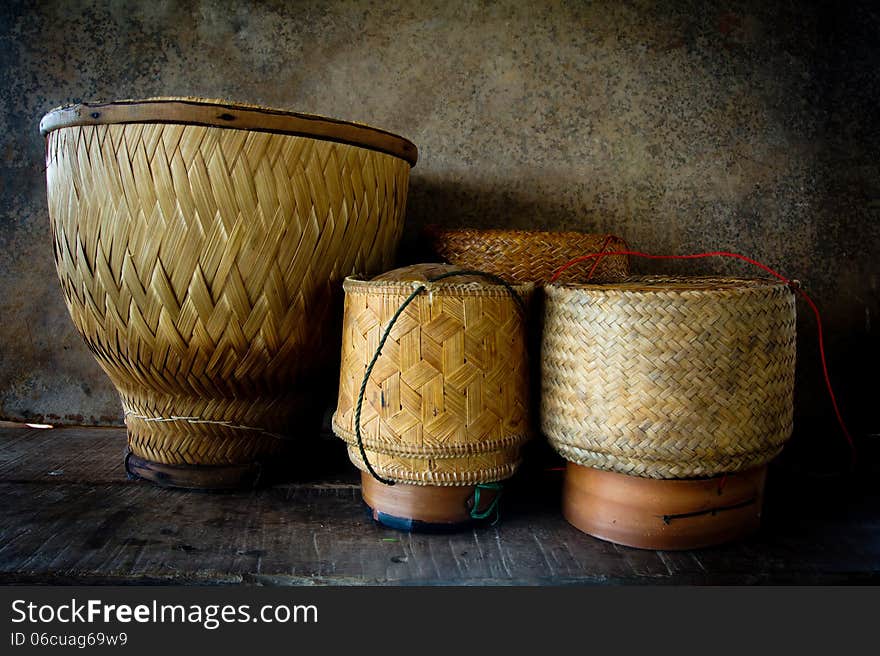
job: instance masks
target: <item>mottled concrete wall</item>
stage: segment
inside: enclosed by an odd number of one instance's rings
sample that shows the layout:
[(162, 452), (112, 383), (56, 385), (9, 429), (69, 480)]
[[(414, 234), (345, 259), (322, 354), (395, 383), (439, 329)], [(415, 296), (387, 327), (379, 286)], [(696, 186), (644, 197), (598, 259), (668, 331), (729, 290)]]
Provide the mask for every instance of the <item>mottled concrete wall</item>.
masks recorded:
[[(404, 134), (419, 144), (422, 159), (412, 176), (406, 245), (423, 223), (616, 231), (640, 248), (660, 253), (728, 249), (747, 253), (807, 282), (826, 312), (833, 369), (845, 408), (859, 431), (878, 433), (878, 421), (858, 409), (875, 395), (877, 387), (865, 374), (878, 360), (876, 325), (880, 301), (877, 258), (880, 253), (878, 144), (878, 15), (869, 3), (805, 7), (801, 3), (615, 2), (390, 2), (155, 2), (6, 2), (0, 10), (0, 160), (3, 200), (0, 210), (0, 415), (86, 422), (119, 421), (119, 408), (113, 391), (70, 326), (55, 278), (44, 197), (43, 145), (36, 126), (43, 112), (66, 101), (168, 95), (224, 97), (363, 121)], [(829, 413), (815, 362), (815, 331), (804, 312), (798, 397), (801, 425), (826, 426)], [(701, 262), (686, 266), (637, 265), (640, 270), (744, 271), (728, 262)]]

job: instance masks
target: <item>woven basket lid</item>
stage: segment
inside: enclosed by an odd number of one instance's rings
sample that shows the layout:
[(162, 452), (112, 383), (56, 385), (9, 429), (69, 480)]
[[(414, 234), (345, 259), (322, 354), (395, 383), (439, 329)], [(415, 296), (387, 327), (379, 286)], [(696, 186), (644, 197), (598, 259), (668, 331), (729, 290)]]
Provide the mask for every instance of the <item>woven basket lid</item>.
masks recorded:
[(623, 240), (619, 237), (602, 233), (592, 233), (576, 231), (537, 230), (525, 229), (489, 228), (447, 227), (435, 224), (427, 224), (424, 229), (425, 234), (432, 238), (464, 238), (486, 240), (501, 239), (509, 241), (529, 241), (545, 247), (549, 245), (560, 243), (567, 243), (589, 236), (601, 239), (607, 236), (617, 240)]
[(766, 287), (785, 286), (784, 282), (771, 278), (759, 278), (708, 276), (682, 276), (638, 275), (629, 277), (622, 281), (598, 283), (558, 283), (547, 286), (572, 290), (581, 290), (592, 293), (612, 293), (629, 292), (650, 294), (655, 293), (697, 292), (702, 293), (728, 293), (734, 291)]
[[(371, 280), (376, 281), (413, 282), (425, 282), (432, 278), (459, 270), (462, 267), (437, 263), (428, 263), (405, 266), (379, 275)], [(435, 283), (439, 285), (445, 283), (454, 284), (475, 283), (492, 284), (486, 277), (469, 274), (451, 277)]]
[(521, 283), (510, 286), (503, 284), (500, 279), (490, 276), (479, 275), (475, 272), (466, 272), (461, 275), (448, 276), (439, 280), (432, 280), (439, 276), (463, 270), (460, 266), (437, 263), (423, 263), (398, 268), (379, 275), (369, 280), (356, 276), (348, 276), (343, 283), (343, 289), (348, 293), (405, 295), (418, 287), (424, 287), (432, 293), (455, 296), (510, 296), (512, 292), (516, 295), (529, 296), (535, 287), (533, 283)]
[[(626, 241), (615, 235), (604, 233), (558, 232), (531, 230), (448, 228), (429, 224), (424, 230), (425, 237), (433, 250), (442, 260), (467, 268), (475, 268), (498, 275), (511, 282), (530, 281), (544, 283), (552, 279), (556, 270), (574, 258), (590, 253), (626, 251), (628, 247)], [(629, 261), (626, 255), (607, 255), (595, 261), (582, 263), (563, 272), (560, 281), (569, 282), (592, 280), (596, 282), (621, 280), (629, 276)]]
[(256, 105), (198, 98), (159, 97), (140, 100), (124, 100), (106, 103), (82, 103), (56, 108), (46, 114), (40, 122), (40, 130), (43, 135), (60, 128), (87, 125), (139, 123), (176, 123), (269, 132), (309, 137), (349, 144), (382, 152), (404, 159), (413, 167), (418, 159), (417, 147), (407, 139), (389, 132), (362, 124), (318, 116), (268, 108)]

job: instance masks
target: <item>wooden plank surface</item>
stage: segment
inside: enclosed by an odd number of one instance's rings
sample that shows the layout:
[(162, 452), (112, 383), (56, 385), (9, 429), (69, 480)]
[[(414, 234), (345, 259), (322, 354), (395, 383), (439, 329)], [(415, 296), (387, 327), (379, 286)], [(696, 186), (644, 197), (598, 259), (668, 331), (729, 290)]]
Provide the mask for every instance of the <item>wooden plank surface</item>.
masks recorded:
[(0, 583), (166, 583), (353, 584), (792, 583), (880, 582), (880, 508), (869, 486), (797, 479), (773, 470), (762, 532), (741, 543), (691, 552), (658, 552), (629, 549), (591, 538), (570, 527), (559, 514), (559, 472), (540, 469), (524, 472), (506, 493), (504, 519), (499, 525), (451, 535), (409, 535), (380, 527), (367, 517), (354, 473), (335, 440), (315, 440), (325, 452), (321, 464), (283, 484), (252, 492), (218, 494), (169, 490), (126, 478), (121, 462), (126, 440), (120, 429), (72, 429), (34, 430), (0, 428)]

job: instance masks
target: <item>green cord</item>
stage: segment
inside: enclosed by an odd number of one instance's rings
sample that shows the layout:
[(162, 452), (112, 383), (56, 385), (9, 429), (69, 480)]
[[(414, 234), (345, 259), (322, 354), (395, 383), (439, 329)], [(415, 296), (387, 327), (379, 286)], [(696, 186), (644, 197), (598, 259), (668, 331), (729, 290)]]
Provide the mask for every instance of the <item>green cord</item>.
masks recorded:
[[(499, 504), (503, 489), (502, 483), (494, 483), (489, 483), (479, 484), (475, 486), (474, 497), (474, 502), (470, 512), (471, 519), (485, 519), (494, 514), (496, 522), (499, 516)], [(492, 501), (487, 508), (483, 512), (478, 510), (480, 502), (481, 490), (491, 490), (497, 493)]]
[(395, 485), (394, 481), (380, 476), (374, 469), (367, 458), (361, 431), (361, 418), (362, 406), (366, 388), (369, 378), (394, 325), (407, 306), (423, 291), (427, 288), (427, 284), (455, 276), (470, 275), (482, 276), (503, 286), (514, 298), (521, 312), (525, 315), (525, 304), (523, 300), (510, 283), (496, 275), (478, 271), (468, 270), (460, 270), (445, 273), (431, 278), (424, 283), (416, 287), (395, 312), (383, 333), (373, 357), (367, 367), (359, 391), (355, 415), (355, 432), (360, 455), (369, 473), (378, 481), (387, 485)]

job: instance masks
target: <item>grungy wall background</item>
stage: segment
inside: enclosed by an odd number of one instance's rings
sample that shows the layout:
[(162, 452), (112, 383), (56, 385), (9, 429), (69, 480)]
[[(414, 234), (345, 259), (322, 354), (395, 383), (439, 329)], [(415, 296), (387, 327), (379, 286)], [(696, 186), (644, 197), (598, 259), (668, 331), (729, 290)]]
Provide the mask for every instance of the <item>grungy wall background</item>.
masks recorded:
[[(419, 145), (422, 160), (413, 171), (403, 258), (415, 260), (418, 228), (428, 221), (456, 225), (615, 231), (636, 247), (658, 253), (727, 249), (746, 253), (804, 281), (824, 310), (832, 368), (844, 409), (858, 434), (879, 434), (877, 415), (868, 411), (877, 394), (880, 228), (878, 13), (871, 3), (731, 2), (408, 2), (98, 1), (32, 3), (14, 0), (0, 9), (0, 417), (66, 423), (118, 423), (122, 419), (115, 393), (71, 327), (55, 277), (47, 217), (39, 118), (48, 109), (70, 101), (170, 95), (221, 97), (365, 122), (406, 135)], [(839, 444), (819, 375), (813, 321), (802, 306), (797, 420), (805, 443), (824, 453)], [(638, 271), (749, 272), (734, 262), (702, 261), (683, 265), (634, 264)]]

